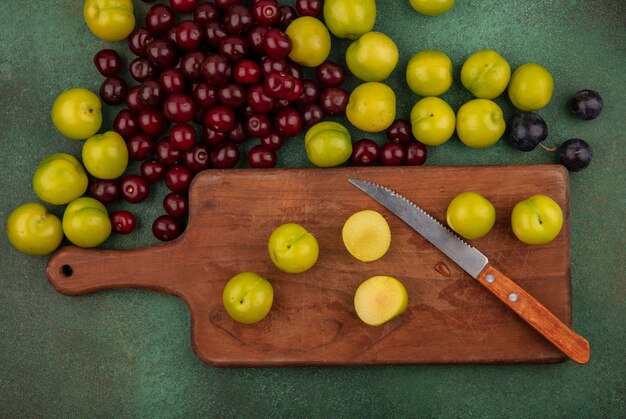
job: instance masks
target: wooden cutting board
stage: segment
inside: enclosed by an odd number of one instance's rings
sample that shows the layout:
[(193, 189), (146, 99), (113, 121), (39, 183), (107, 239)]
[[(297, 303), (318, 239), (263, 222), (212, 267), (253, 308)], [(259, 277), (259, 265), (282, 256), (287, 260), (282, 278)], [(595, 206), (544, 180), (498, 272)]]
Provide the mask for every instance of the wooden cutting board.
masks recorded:
[[(551, 362), (564, 361), (564, 356), (460, 268), (391, 213), (349, 183), (347, 178), (367, 179), (392, 188), (444, 222), (447, 205), (456, 194), (471, 190), (486, 196), (494, 205), (498, 216), (493, 230), (485, 237), (473, 242), (501, 271), (520, 284), (565, 323), (571, 326), (569, 194), (568, 172), (560, 166), (545, 165), (519, 166), (338, 168), (332, 169), (208, 170), (195, 177), (190, 192), (189, 224), (184, 234), (175, 241), (137, 250), (89, 250), (72, 247), (61, 248), (50, 260), (46, 272), (51, 284), (62, 294), (78, 295), (101, 290), (126, 287), (155, 290), (176, 295), (185, 301), (191, 313), (191, 338), (194, 351), (203, 361), (218, 366), (252, 366)], [(352, 296), (360, 283), (373, 275), (391, 275), (405, 283), (409, 296), (409, 307), (403, 315), (380, 327), (365, 326), (355, 315)], [(274, 306), (266, 319), (255, 325), (240, 325), (229, 318), (221, 303), (222, 289), (230, 278), (241, 271), (255, 271), (272, 282), (275, 293)], [(529, 246), (517, 240), (510, 229), (510, 211), (517, 202), (537, 193), (547, 194), (562, 206), (566, 220), (559, 236), (547, 246)], [(286, 222), (297, 222), (316, 235), (321, 249), (317, 265), (303, 274), (286, 274), (274, 267), (267, 253), (268, 238), (273, 229)], [(368, 263), (357, 261), (345, 250), (341, 238), (341, 226), (352, 213), (365, 209), (379, 210), (388, 220), (392, 234), (392, 245), (383, 259)]]

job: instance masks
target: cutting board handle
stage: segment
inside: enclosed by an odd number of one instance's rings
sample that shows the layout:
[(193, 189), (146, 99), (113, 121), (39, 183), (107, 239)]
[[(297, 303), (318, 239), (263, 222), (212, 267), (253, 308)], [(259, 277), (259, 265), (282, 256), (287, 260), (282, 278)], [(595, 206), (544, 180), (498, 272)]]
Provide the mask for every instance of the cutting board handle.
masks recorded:
[(79, 295), (104, 290), (122, 288), (136, 288), (154, 290), (177, 295), (181, 286), (175, 282), (175, 264), (169, 262), (172, 258), (168, 256), (176, 242), (168, 242), (155, 247), (123, 251), (87, 249), (71, 246), (63, 247), (51, 256), (46, 267), (46, 276), (55, 289), (59, 292), (66, 295)]

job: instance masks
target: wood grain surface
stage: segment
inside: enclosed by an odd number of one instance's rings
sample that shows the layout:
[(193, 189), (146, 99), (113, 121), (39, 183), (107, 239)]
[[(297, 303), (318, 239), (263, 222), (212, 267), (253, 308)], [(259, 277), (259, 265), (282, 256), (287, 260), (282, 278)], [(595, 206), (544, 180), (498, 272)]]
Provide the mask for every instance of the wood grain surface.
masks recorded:
[[(471, 242), (490, 259), (490, 263), (525, 289), (567, 325), (571, 325), (569, 194), (568, 174), (562, 167), (549, 165), (517, 166), (335, 168), (331, 169), (208, 170), (195, 177), (191, 187), (189, 223), (184, 234), (177, 240), (148, 248), (132, 250), (93, 250), (65, 247), (53, 255), (45, 272), (53, 286), (61, 293), (73, 296), (112, 288), (137, 288), (155, 290), (176, 295), (185, 301), (191, 313), (191, 338), (194, 351), (203, 361), (218, 366), (359, 365), (370, 364), (495, 363), (559, 362), (565, 359), (561, 353), (472, 278), (399, 219), (349, 183), (348, 178), (370, 180), (396, 190), (444, 222), (447, 205), (456, 194), (470, 190), (482, 194), (494, 204), (497, 214), (494, 229), (484, 238)], [(403, 315), (380, 327), (365, 326), (355, 315), (352, 296), (360, 283), (373, 275), (392, 275), (403, 282), (409, 294), (409, 307)], [(243, 271), (255, 271), (274, 284), (275, 303), (268, 317), (256, 325), (240, 325), (229, 318), (221, 304), (223, 286), (232, 276)], [(517, 202), (539, 192), (549, 196), (562, 206), (565, 219), (562, 231), (554, 241), (544, 246), (529, 246), (517, 240), (510, 229), (510, 212)], [(274, 228), (286, 222), (297, 222), (316, 235), (320, 246), (320, 259), (311, 270), (301, 274), (285, 274), (273, 266), (267, 253), (267, 239)], [(341, 244), (341, 226), (352, 213), (364, 209), (378, 210), (389, 220), (393, 242), (387, 254), (378, 261), (367, 263), (356, 261)]]

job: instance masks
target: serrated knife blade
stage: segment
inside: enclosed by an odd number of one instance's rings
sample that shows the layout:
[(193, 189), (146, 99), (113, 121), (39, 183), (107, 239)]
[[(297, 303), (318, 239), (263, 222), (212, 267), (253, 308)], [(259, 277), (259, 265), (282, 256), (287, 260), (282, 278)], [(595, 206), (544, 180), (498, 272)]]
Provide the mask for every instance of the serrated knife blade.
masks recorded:
[(487, 257), (478, 250), (465, 242), (420, 207), (393, 190), (369, 181), (348, 178), (349, 182), (378, 202), (401, 219), (446, 255), (463, 269), (566, 355), (578, 363), (585, 364), (589, 361), (590, 353), (589, 343), (560, 320), (537, 300), (504, 274), (491, 265)]
[(473, 277), (477, 278), (488, 263), (488, 258), (475, 248), (462, 240), (425, 211), (401, 195), (383, 186), (361, 180), (349, 179), (351, 183), (387, 208), (435, 246)]

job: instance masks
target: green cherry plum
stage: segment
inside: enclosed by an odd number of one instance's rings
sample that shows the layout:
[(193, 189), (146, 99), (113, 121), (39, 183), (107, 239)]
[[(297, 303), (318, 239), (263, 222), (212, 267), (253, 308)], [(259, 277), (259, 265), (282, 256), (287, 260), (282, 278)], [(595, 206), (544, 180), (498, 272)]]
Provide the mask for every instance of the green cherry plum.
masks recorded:
[(45, 158), (39, 163), (35, 171), (32, 182), (34, 191), (39, 198), (43, 201), (55, 205), (63, 205), (83, 195), (87, 189), (88, 185), (88, 178), (82, 164), (72, 155), (65, 153), (56, 153)]
[(226, 285), (223, 291), (222, 300), (225, 310), (232, 319), (240, 323), (247, 324), (251, 324), (258, 323), (266, 317), (271, 309), (273, 302), (274, 293), (271, 283), (256, 273), (250, 272), (242, 272), (231, 278)]
[(412, 109), (410, 116), (413, 136), (420, 142), (426, 145), (433, 146), (437, 146), (443, 144), (451, 138), (455, 130), (456, 118), (454, 111), (448, 103), (437, 97), (426, 97), (417, 102)]
[(372, 326), (379, 326), (389, 321), (405, 312), (408, 305), (408, 293), (402, 282), (393, 277), (387, 276), (374, 276), (361, 283), (357, 289), (354, 296), (354, 305), (355, 311), (360, 320), (366, 324)]
[(431, 50), (425, 50), (417, 53), (410, 58), (406, 68), (406, 80), (409, 87), (417, 95), (426, 97), (431, 96), (438, 96), (448, 91), (452, 84), (453, 78), (453, 67), (450, 58), (442, 52)]
[(382, 33), (373, 31), (363, 35), (348, 46), (345, 56), (347, 66), (356, 77), (364, 81), (377, 82), (387, 79), (395, 68), (398, 62), (399, 56), (398, 48), (392, 39)]
[(394, 92), (388, 85), (378, 82), (367, 82), (358, 86), (351, 92), (346, 110), (346, 117), (356, 128), (370, 133), (384, 131), (390, 126), (396, 118), (396, 97)]
[(501, 108), (493, 101), (486, 99), (474, 99), (461, 106), (457, 113), (457, 134), (459, 138), (465, 145), (475, 148), (486, 148), (492, 146), (501, 138), (505, 131), (506, 125)]
[(63, 233), (61, 222), (57, 216), (48, 212), (46, 208), (41, 204), (32, 202), (24, 204), (17, 208), (10, 214), (6, 225), (8, 238), (11, 244), (19, 251), (32, 255), (46, 255), (57, 249), (63, 238)]
[(62, 225), (64, 234), (71, 242), (77, 246), (85, 248), (90, 248), (95, 247), (103, 243), (110, 235), (112, 228), (110, 219), (105, 206), (94, 198), (86, 197), (81, 197), (68, 204), (63, 215)]
[(511, 101), (515, 108), (525, 112), (532, 112), (543, 108), (548, 105), (552, 98), (554, 87), (554, 81), (550, 72), (541, 65), (533, 63), (528, 63), (518, 67), (513, 73), (508, 88), (508, 94)]
[(330, 167), (337, 166), (347, 161), (350, 157), (352, 153), (352, 146), (350, 134), (346, 128), (338, 122), (330, 121), (324, 121), (314, 125), (309, 129), (305, 135), (305, 148), (308, 158), (315, 166), (322, 167)]
[(511, 74), (510, 64), (499, 54), (495, 51), (491, 50), (482, 50), (474, 53), (464, 63), (461, 70), (461, 81), (464, 87), (478, 98), (489, 99), (494, 99), (504, 92), (510, 80)]
[(429, 16), (438, 16), (447, 12), (452, 9), (455, 3), (455, 0), (410, 0), (410, 3), (414, 10), (424, 15)]
[(102, 125), (101, 102), (96, 94), (84, 88), (74, 88), (66, 91), (57, 97), (53, 104), (51, 112), (51, 117), (54, 125), (63, 135), (69, 138), (77, 140), (83, 140), (97, 133)]
[(319, 246), (316, 238), (301, 225), (294, 223), (287, 223), (278, 227), (271, 233), (268, 244), (268, 249), (270, 258), (276, 267), (285, 272), (290, 273), (302, 273), (313, 267), (317, 260), (319, 255)]
[(447, 222), (451, 229), (464, 238), (471, 240), (478, 239), (485, 236), (492, 228), (495, 222), (496, 213), (493, 204), (481, 195), (475, 192), (470, 191), (461, 193), (454, 197), (447, 208), (446, 217)]
[(331, 50), (331, 37), (325, 25), (319, 20), (310, 16), (303, 16), (291, 22), (285, 31), (292, 42), (292, 48), (288, 58), (305, 67), (316, 67), (323, 63), (327, 58)]
[(82, 159), (85, 167), (89, 173), (97, 178), (104, 179), (114, 179), (120, 177), (125, 171), (127, 167), (129, 158), (127, 145), (123, 138), (116, 132), (112, 131), (108, 131), (103, 134), (98, 134), (87, 139), (83, 145), (82, 152)]
[(110, 42), (116, 42), (127, 38), (133, 30), (135, 26), (135, 19), (133, 11), (133, 4), (132, 0), (85, 0), (83, 12), (85, 21), (92, 33), (102, 40)]
[(357, 39), (362, 35), (372, 30), (374, 26), (376, 18), (376, 0), (325, 0), (324, 4), (323, 13), (324, 21), (330, 32), (338, 38)]
[(513, 232), (518, 239), (525, 243), (533, 245), (541, 245), (549, 243), (557, 237), (561, 230), (563, 225), (563, 213), (561, 207), (552, 199), (545, 195), (539, 194), (530, 197), (516, 204), (513, 209), (511, 215), (511, 224)]

